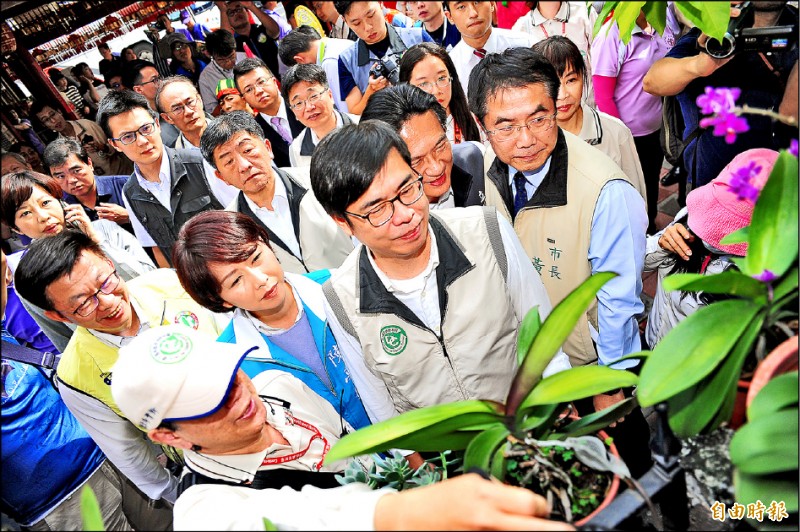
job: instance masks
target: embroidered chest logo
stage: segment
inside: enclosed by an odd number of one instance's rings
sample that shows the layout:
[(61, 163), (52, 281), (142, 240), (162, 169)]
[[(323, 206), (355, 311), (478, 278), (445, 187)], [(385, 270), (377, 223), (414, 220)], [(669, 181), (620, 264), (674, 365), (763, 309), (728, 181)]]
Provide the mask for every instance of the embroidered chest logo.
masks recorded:
[(381, 344), (384, 351), (388, 354), (394, 356), (398, 355), (404, 351), (408, 342), (407, 334), (400, 326), (386, 326), (381, 329), (380, 334)]
[(153, 345), (151, 349), (151, 356), (157, 361), (164, 364), (173, 364), (182, 361), (191, 352), (193, 345), (191, 339), (183, 334), (175, 332), (171, 332), (160, 337)]
[(174, 323), (186, 326), (191, 328), (198, 331), (199, 324), (199, 320), (196, 314), (190, 311), (181, 311), (174, 317)]

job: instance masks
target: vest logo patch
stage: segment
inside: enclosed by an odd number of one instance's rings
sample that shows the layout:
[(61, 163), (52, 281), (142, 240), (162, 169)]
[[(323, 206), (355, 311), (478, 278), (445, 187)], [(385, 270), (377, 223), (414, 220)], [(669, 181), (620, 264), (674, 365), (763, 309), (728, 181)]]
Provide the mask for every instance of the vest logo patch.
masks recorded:
[(386, 326), (381, 329), (380, 334), (381, 344), (384, 351), (388, 354), (394, 356), (398, 355), (404, 351), (408, 342), (407, 334), (400, 326)]
[(186, 326), (191, 328), (198, 331), (199, 325), (199, 320), (196, 314), (190, 311), (181, 311), (174, 317), (174, 323)]
[(156, 340), (151, 349), (151, 356), (158, 362), (164, 364), (173, 364), (182, 361), (191, 351), (193, 347), (191, 339), (182, 333), (172, 332), (162, 336)]

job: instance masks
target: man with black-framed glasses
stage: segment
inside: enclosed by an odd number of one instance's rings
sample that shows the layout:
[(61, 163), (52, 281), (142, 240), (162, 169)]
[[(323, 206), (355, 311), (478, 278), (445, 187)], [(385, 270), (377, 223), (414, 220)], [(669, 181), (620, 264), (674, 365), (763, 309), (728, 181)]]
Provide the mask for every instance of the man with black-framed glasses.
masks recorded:
[[(150, 108), (156, 110), (155, 96), (162, 79), (156, 65), (148, 61), (142, 60), (137, 60), (127, 64), (122, 73), (122, 85), (126, 88), (131, 90), (143, 96), (147, 101)], [(160, 135), (165, 146), (173, 146), (179, 134), (178, 129), (171, 124), (160, 118), (159, 117)]]
[(142, 246), (151, 248), (157, 264), (161, 267), (168, 267), (171, 263), (171, 250), (181, 226), (196, 213), (210, 209), (221, 209), (223, 204), (214, 192), (205, 170), (202, 157), (196, 152), (165, 147), (161, 139), (157, 113), (149, 107), (144, 97), (131, 91), (110, 92), (101, 102), (98, 111), (98, 120), (109, 139), (109, 144), (134, 162), (134, 172), (123, 187), (124, 201), (135, 234)]
[[(77, 326), (63, 353), (57, 368), (58, 388), (65, 404), (118, 470), (148, 497), (156, 501), (143, 515), (151, 521), (139, 524), (143, 529), (171, 530), (172, 518), (171, 509), (177, 495), (177, 479), (159, 463), (156, 453), (136, 425), (125, 418), (111, 395), (112, 368), (119, 356), (119, 349), (143, 331), (166, 324), (182, 324), (215, 337), (224, 329), (231, 317), (211, 313), (193, 301), (182, 288), (174, 270), (162, 268), (148, 272), (128, 281), (120, 278), (109, 258), (90, 237), (80, 231), (64, 231), (54, 236), (35, 240), (21, 260), (15, 274), (15, 283), (19, 293), (41, 307), (48, 318)], [(170, 448), (164, 448), (173, 460), (177, 457)]]
[[(372, 119), (337, 130), (322, 141), (312, 157), (311, 180), (314, 194), (339, 227), (361, 243), (323, 287), (327, 300), (326, 313), (342, 354), (373, 423), (415, 408), (468, 399), (504, 400), (517, 369), (516, 346), (517, 330), (527, 311), (537, 305), (543, 320), (552, 308), (542, 283), (509, 224), (492, 208), (476, 207), (446, 209), (430, 215), (421, 176), (412, 169), (410, 153), (403, 139), (388, 125)], [(564, 354), (559, 352), (546, 370), (546, 375), (570, 367)]]
[(198, 87), (204, 103), (204, 108), (207, 113), (213, 113), (216, 106), (215, 99), (215, 92), (216, 86), (221, 80), (233, 78), (233, 67), (240, 61), (246, 58), (245, 53), (237, 51), (235, 38), (229, 30), (219, 29), (210, 33), (206, 38), (206, 50), (211, 56), (212, 60), (200, 74), (198, 80)]

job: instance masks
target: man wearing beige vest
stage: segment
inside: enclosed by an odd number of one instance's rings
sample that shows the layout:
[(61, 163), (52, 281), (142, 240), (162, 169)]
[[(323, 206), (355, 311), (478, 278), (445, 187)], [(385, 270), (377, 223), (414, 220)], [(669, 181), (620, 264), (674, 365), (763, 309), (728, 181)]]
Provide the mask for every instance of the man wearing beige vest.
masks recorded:
[[(593, 273), (611, 271), (620, 274), (604, 286), (563, 347), (573, 366), (595, 363), (627, 369), (638, 364), (634, 359), (616, 363), (622, 356), (641, 350), (637, 316), (644, 308), (640, 298), (647, 218), (643, 200), (624, 173), (608, 156), (556, 125), (556, 107), (559, 79), (552, 65), (540, 55), (527, 48), (516, 48), (497, 54), (488, 54), (472, 72), (469, 83), (470, 106), (487, 132), (492, 149), (487, 151), (486, 205), (493, 205), (512, 222), (525, 250), (541, 277), (553, 304), (557, 304)], [(612, 393), (599, 395), (583, 408), (600, 410), (623, 400), (625, 390)]]
[[(545, 289), (508, 222), (493, 209), (478, 206), (446, 209), (430, 215), (421, 176), (411, 168), (411, 158), (405, 142), (393, 128), (374, 119), (346, 126), (323, 139), (311, 158), (311, 182), (316, 197), (338, 226), (361, 242), (324, 286), (329, 323), (367, 412), (375, 422), (415, 408), (468, 399), (504, 401), (517, 368), (516, 343), (518, 326), (529, 309), (538, 306), (542, 319), (552, 310)], [(560, 350), (544, 374), (549, 374), (570, 367), (566, 357)]]
[(353, 242), (326, 214), (311, 192), (308, 180), (308, 168), (274, 168), (270, 141), (264, 138), (263, 130), (249, 112), (235, 111), (217, 118), (201, 136), (201, 149), (204, 157), (215, 169), (217, 177), (241, 191), (226, 210), (247, 214), (267, 230), (272, 249), (285, 272), (302, 274), (316, 270), (337, 268), (353, 249)]

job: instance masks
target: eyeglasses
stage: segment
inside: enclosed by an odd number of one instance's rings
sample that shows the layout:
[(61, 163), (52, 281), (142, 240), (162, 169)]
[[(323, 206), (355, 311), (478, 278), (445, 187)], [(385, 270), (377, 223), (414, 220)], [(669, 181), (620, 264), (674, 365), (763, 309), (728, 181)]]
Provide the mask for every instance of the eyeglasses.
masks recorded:
[(254, 84), (249, 86), (244, 89), (243, 94), (249, 95), (253, 93), (256, 88), (263, 89), (267, 86), (267, 84), (275, 78), (268, 78), (262, 77), (257, 80)]
[(416, 86), (426, 92), (431, 92), (434, 88), (434, 84), (436, 87), (443, 88), (449, 86), (452, 81), (452, 77), (448, 76), (442, 76), (435, 80), (435, 82), (425, 82), (417, 84)]
[(240, 6), (226, 10), (226, 15), (230, 17), (231, 16), (241, 12), (245, 12), (245, 8), (243, 6)]
[(158, 83), (161, 81), (161, 77), (157, 75), (150, 80), (145, 82), (139, 83), (138, 85), (142, 86), (153, 83)]
[(545, 132), (552, 128), (556, 118), (556, 112), (552, 115), (536, 117), (528, 121), (523, 125), (517, 126), (508, 126), (486, 131), (487, 135), (491, 136), (496, 140), (501, 142), (510, 141), (523, 129), (530, 129), (535, 136)]
[(123, 133), (119, 138), (111, 138), (111, 140), (118, 141), (123, 145), (127, 145), (131, 144), (135, 142), (137, 138), (137, 133), (143, 136), (148, 136), (152, 135), (155, 131), (155, 123), (151, 122), (143, 125), (135, 131)]
[(235, 63), (236, 57), (236, 51), (234, 50), (230, 55), (224, 56), (214, 55), (212, 56), (215, 62), (221, 66), (224, 62), (226, 64)]
[(58, 115), (59, 114), (55, 111), (51, 111), (50, 113), (40, 118), (42, 123), (45, 124), (55, 122)]
[(304, 100), (300, 100), (293, 104), (290, 104), (289, 107), (294, 111), (299, 111), (303, 110), (306, 106), (310, 104), (312, 105), (317, 103), (325, 92), (329, 89), (325, 88), (316, 93), (313, 94)]
[(86, 299), (73, 313), (83, 317), (87, 317), (95, 311), (99, 304), (98, 294), (102, 293), (106, 295), (111, 295), (118, 286), (120, 279), (115, 269), (105, 280), (94, 294)]
[(404, 206), (409, 206), (413, 204), (421, 198), (423, 194), (423, 178), (420, 174), (418, 178), (403, 187), (396, 196), (391, 199), (382, 202), (378, 204), (365, 215), (358, 214), (346, 211), (344, 213), (357, 218), (365, 219), (373, 226), (377, 228), (389, 222), (393, 216), (395, 211), (394, 202), (399, 200)]
[(180, 116), (183, 115), (185, 109), (196, 109), (196, 107), (199, 102), (198, 98), (193, 97), (188, 99), (183, 103), (177, 104), (171, 107), (169, 113), (170, 113), (176, 116)]
[(188, 48), (188, 45), (184, 43), (177, 43), (172, 46), (172, 50), (175, 51), (180, 51), (186, 48)]

